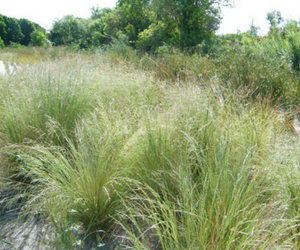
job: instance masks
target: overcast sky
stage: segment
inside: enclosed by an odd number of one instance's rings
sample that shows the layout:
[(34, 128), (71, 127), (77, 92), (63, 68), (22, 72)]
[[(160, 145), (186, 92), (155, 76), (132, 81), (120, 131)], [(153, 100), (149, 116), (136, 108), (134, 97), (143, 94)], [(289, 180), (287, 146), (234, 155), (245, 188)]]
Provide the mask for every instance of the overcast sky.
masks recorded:
[(282, 16), (285, 20), (290, 19), (294, 20), (299, 21), (300, 17), (300, 0), (235, 0), (235, 8), (222, 8), (223, 20), (218, 33), (235, 33), (239, 30), (243, 31), (248, 31), (253, 19), (253, 25), (261, 27), (261, 34), (266, 34), (269, 27), (269, 23), (266, 19), (267, 13), (274, 10), (281, 11)]
[[(11, 17), (20, 18), (24, 18), (37, 23), (46, 29), (50, 29), (54, 20), (59, 19), (66, 15), (73, 15), (77, 17), (87, 18), (90, 17), (91, 13), (90, 9), (94, 6), (107, 7), (115, 7), (116, 0), (32, 0), (0, 0), (0, 14)], [(284, 19), (291, 19), (299, 21), (300, 17), (300, 0), (235, 0), (235, 8), (222, 8), (223, 20), (218, 34), (235, 33), (239, 30), (243, 32), (247, 31), (252, 21), (255, 26), (261, 27), (261, 34), (266, 34), (269, 25), (266, 19), (267, 13), (274, 10), (280, 10)]]

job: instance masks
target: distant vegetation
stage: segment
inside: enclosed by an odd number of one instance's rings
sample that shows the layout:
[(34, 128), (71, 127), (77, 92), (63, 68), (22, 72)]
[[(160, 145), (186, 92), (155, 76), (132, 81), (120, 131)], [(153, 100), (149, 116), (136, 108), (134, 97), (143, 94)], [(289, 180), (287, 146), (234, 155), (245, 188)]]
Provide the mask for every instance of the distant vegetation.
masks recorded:
[(13, 47), (22, 46), (26, 46), (30, 45), (35, 46), (42, 46), (46, 45), (46, 30), (39, 25), (26, 19), (20, 19), (12, 18), (0, 15), (0, 47), (9, 46), (15, 46)]
[(167, 45), (183, 48), (187, 48), (195, 46), (199, 44), (204, 40), (208, 40), (212, 37), (220, 22), (220, 11), (219, 7), (222, 2), (218, 0), (208, 1), (204, 0), (200, 1), (173, 1), (157, 0), (153, 1), (145, 0), (119, 0), (115, 9), (107, 9), (93, 8), (91, 17), (88, 19), (82, 19), (71, 16), (67, 16), (55, 22), (50, 33), (50, 39), (57, 45), (67, 44), (70, 45), (76, 45), (80, 48), (98, 47), (104, 44), (109, 44), (116, 40), (126, 41), (132, 47), (144, 50), (154, 50), (160, 46)]

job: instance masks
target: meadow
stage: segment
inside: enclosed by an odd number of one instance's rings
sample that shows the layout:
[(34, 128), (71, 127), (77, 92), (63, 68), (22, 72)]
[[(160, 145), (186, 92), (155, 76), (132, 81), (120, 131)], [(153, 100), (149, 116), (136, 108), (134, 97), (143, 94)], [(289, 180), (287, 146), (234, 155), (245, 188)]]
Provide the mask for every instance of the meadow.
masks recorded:
[[(60, 48), (0, 51), (0, 60), (16, 62), (20, 66), (12, 75), (0, 75), (0, 188), (13, 188), (17, 194), (6, 203), (8, 207), (22, 200), (21, 218), (34, 217), (51, 228), (50, 237), (44, 239), (45, 249), (83, 249), (87, 241), (97, 242), (95, 249), (180, 249), (298, 249), (300, 244), (300, 177), (299, 136), (297, 132), (298, 94), (299, 81), (296, 73), (292, 73), (287, 63), (271, 57), (265, 58), (265, 47), (257, 48), (255, 53), (235, 47), (222, 57), (212, 57), (186, 54), (173, 50), (153, 56), (146, 54), (141, 55), (130, 48), (119, 44), (111, 46), (108, 50), (77, 53)], [(12, 244), (8, 239), (0, 236), (0, 245)], [(109, 245), (114, 239), (118, 243), (113, 247)]]

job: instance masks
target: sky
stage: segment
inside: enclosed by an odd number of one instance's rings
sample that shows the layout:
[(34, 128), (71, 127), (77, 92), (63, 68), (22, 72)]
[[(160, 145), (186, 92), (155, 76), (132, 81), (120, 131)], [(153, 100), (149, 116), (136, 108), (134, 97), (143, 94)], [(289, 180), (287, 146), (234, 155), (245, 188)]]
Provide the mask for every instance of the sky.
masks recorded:
[[(25, 18), (36, 23), (37, 23), (47, 30), (51, 29), (53, 21), (61, 18), (66, 15), (73, 15), (77, 17), (87, 18), (91, 16), (91, 7), (115, 7), (116, 0), (34, 0), (0, 0), (0, 14), (10, 17), (21, 18)], [(291, 19), (298, 21), (300, 20), (300, 0), (234, 0), (234, 8), (222, 7), (222, 13), (223, 19), (217, 34), (236, 33), (238, 30), (244, 32), (248, 30), (252, 22), (254, 26), (258, 26), (261, 28), (260, 32), (261, 36), (267, 33), (269, 26), (268, 22), (266, 19), (267, 13), (274, 10), (281, 11), (284, 20)]]
[(269, 23), (266, 19), (267, 13), (275, 10), (277, 11), (281, 11), (282, 17), (286, 20), (290, 19), (300, 21), (300, 0), (234, 0), (234, 8), (222, 8), (222, 12), (223, 20), (220, 26), (220, 29), (217, 34), (236, 33), (238, 29), (242, 32), (248, 31), (253, 20), (253, 25), (260, 27), (260, 35), (264, 35), (267, 34), (269, 27)]

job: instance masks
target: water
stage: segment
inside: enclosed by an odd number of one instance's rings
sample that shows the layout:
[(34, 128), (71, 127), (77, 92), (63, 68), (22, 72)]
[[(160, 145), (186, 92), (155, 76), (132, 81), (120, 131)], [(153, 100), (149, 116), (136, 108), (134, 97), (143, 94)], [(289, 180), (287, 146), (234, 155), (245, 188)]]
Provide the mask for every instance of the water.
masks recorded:
[(0, 61), (0, 75), (8, 75), (13, 74), (17, 67), (16, 65), (11, 65), (11, 64), (7, 62), (8, 68), (8, 70), (6, 67), (3, 61), (1, 59)]
[(0, 60), (0, 74), (2, 75), (7, 73), (6, 70), (5, 66), (3, 62), (3, 61)]

